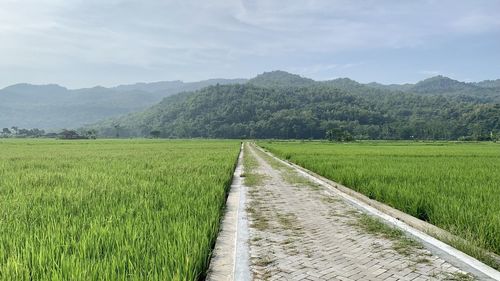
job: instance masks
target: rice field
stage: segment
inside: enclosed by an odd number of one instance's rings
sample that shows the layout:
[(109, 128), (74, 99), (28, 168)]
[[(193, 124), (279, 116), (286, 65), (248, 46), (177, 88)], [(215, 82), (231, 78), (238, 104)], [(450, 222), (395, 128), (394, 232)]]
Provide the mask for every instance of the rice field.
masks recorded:
[(239, 141), (163, 141), (141, 140), (76, 141), (34, 140), (7, 140), (0, 143), (0, 280), (195, 280), (203, 278), (218, 231), (220, 219), (239, 150)]
[(442, 228), (466, 240), (473, 245), (500, 255), (500, 145), (492, 143), (426, 143), (404, 142), (363, 142), (351, 143), (301, 142), (259, 142), (258, 144), (279, 156), (364, 194), (371, 198), (384, 203)]

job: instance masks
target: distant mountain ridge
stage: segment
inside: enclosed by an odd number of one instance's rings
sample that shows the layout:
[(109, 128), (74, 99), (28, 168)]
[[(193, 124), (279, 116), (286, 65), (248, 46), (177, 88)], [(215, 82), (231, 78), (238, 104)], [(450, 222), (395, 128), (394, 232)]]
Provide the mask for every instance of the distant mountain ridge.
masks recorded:
[(73, 128), (96, 122), (103, 119), (142, 110), (159, 102), (164, 98), (178, 93), (197, 90), (210, 85), (240, 83), (247, 82), (243, 79), (213, 79), (196, 82), (171, 81), (148, 83), (140, 83), (109, 88), (99, 86), (91, 88), (77, 89), (71, 90), (55, 84), (46, 85), (18, 84), (10, 86), (0, 90), (0, 128), (14, 126), (26, 128), (37, 128), (50, 129)]
[(381, 89), (411, 93), (429, 94), (468, 95), (472, 97), (485, 98), (492, 98), (496, 101), (500, 101), (497, 96), (500, 92), (500, 79), (496, 80), (487, 80), (479, 82), (475, 82), (469, 83), (456, 80), (440, 75), (417, 82), (416, 84), (399, 84), (385, 85), (373, 82), (373, 83), (364, 84), (370, 87)]
[[(455, 94), (459, 95), (466, 94), (472, 94), (482, 96), (491, 96), (492, 90), (500, 93), (500, 79), (469, 83), (456, 80), (440, 75), (428, 78), (413, 84), (408, 83), (404, 84), (393, 84), (387, 85), (375, 82), (363, 84), (349, 78), (338, 78), (331, 80), (317, 81), (294, 74), (277, 70), (278, 71), (265, 72), (248, 81), (249, 84), (265, 87), (306, 87), (314, 85), (324, 85), (352, 92), (369, 91), (372, 89), (395, 91), (410, 93), (431, 94)], [(480, 91), (487, 93), (487, 95), (481, 95)]]
[(232, 84), (245, 83), (249, 80), (245, 79), (209, 79), (201, 81), (193, 82), (184, 82), (179, 80), (173, 81), (165, 81), (146, 83), (143, 82), (139, 83), (125, 85), (121, 85), (111, 88), (112, 89), (120, 91), (131, 91), (138, 90), (148, 92), (171, 91), (192, 91), (206, 87), (211, 85), (222, 84)]
[(497, 80), (487, 80), (479, 82), (472, 83), (475, 85), (479, 87), (486, 88), (500, 88), (500, 79), (495, 79)]
[(455, 98), (462, 101), (481, 103), (500, 103), (500, 79), (471, 83), (462, 82), (442, 76), (437, 76), (429, 78), (414, 84), (400, 84), (385, 85), (376, 82), (364, 84), (345, 77), (326, 81), (318, 81), (298, 75), (278, 70), (263, 73), (249, 80), (245, 79), (212, 79), (198, 82), (164, 81), (149, 83), (137, 83), (107, 88), (98, 86), (84, 89), (69, 89), (55, 84), (47, 85), (41, 85), (19, 84), (10, 86), (0, 90), (0, 127), (8, 127), (15, 126), (27, 128), (57, 129), (64, 128), (75, 128), (94, 123), (110, 118), (114, 118), (145, 110), (157, 104), (165, 98), (184, 92), (189, 93), (214, 85), (243, 84), (264, 88), (282, 88), (286, 89), (309, 88), (333, 88), (352, 95), (386, 96), (390, 93), (403, 94), (407, 93), (426, 96), (439, 96)]
[(473, 91), (478, 89), (478, 87), (468, 83), (462, 82), (446, 77), (440, 75), (438, 76), (432, 77), (419, 82), (414, 85), (408, 90), (416, 93), (443, 93), (447, 92), (468, 91)]

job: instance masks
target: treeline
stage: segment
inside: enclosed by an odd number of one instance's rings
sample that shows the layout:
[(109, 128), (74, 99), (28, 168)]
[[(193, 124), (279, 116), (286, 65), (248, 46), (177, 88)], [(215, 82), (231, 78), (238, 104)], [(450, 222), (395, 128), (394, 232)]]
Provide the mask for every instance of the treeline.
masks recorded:
[(36, 128), (28, 129), (21, 128), (14, 126), (10, 128), (3, 128), (1, 132), (0, 133), (0, 137), (5, 138), (13, 137), (20, 138), (35, 138), (42, 137), (47, 135), (45, 131), (41, 129)]
[(71, 139), (97, 139), (97, 132), (94, 130), (87, 130), (79, 132), (75, 130), (67, 130), (65, 129), (57, 133), (53, 132), (46, 133), (43, 129), (34, 128), (30, 129), (25, 129), (14, 126), (10, 128), (3, 128), (0, 134), (0, 138), (48, 138)]
[(335, 134), (354, 139), (406, 139), (435, 140), (495, 140), (500, 131), (500, 105), (493, 103), (483, 103), (473, 97), (459, 96), (425, 95), (371, 89), (366, 95), (359, 89), (352, 93), (325, 84), (321, 85), (316, 84), (292, 87), (276, 86), (266, 81), (266, 86), (261, 86), (251, 83), (240, 85), (211, 86), (196, 92), (169, 97), (148, 110), (117, 119), (109, 120), (90, 127), (97, 130), (98, 135), (113, 137), (118, 135), (122, 137), (148, 137), (152, 135), (167, 138), (264, 138), (291, 139), (315, 139), (336, 138)]

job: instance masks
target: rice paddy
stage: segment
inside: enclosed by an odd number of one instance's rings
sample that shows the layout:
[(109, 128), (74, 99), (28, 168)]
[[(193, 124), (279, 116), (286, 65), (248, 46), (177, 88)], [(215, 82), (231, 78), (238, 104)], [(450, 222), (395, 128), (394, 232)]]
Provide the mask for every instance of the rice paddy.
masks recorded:
[[(0, 143), (0, 280), (200, 280), (205, 276), (240, 146), (238, 141), (182, 140), (175, 141), (131, 140), (70, 141), (42, 140), (6, 140)], [(489, 143), (452, 143), (364, 142), (343, 144), (319, 142), (263, 142), (258, 144), (279, 156), (345, 185), (366, 195), (447, 230), (475, 246), (500, 255), (500, 149), (500, 145)]]
[(195, 280), (203, 278), (218, 231), (220, 219), (239, 150), (239, 141), (173, 141), (127, 140), (101, 141), (9, 140), (0, 142), (0, 280)]
[(337, 143), (315, 142), (259, 142), (258, 144), (279, 156), (351, 188), (370, 197), (444, 229), (464, 239), (472, 245), (500, 255), (500, 145), (492, 143), (450, 143), (380, 142)]

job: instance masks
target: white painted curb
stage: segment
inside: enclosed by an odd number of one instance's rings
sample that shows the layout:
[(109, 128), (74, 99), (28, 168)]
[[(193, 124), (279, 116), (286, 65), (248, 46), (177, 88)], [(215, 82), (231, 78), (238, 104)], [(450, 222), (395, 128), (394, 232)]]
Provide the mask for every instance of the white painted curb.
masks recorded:
[(252, 279), (249, 264), (248, 231), (248, 224), (247, 215), (245, 210), (246, 194), (246, 188), (243, 183), (243, 179), (241, 176), (243, 172), (243, 159), (244, 151), (242, 144), (239, 154), (236, 167), (233, 174), (233, 178), (226, 202), (225, 211), (220, 231), (217, 238), (207, 274), (206, 281), (229, 281), (240, 280), (244, 281)]

